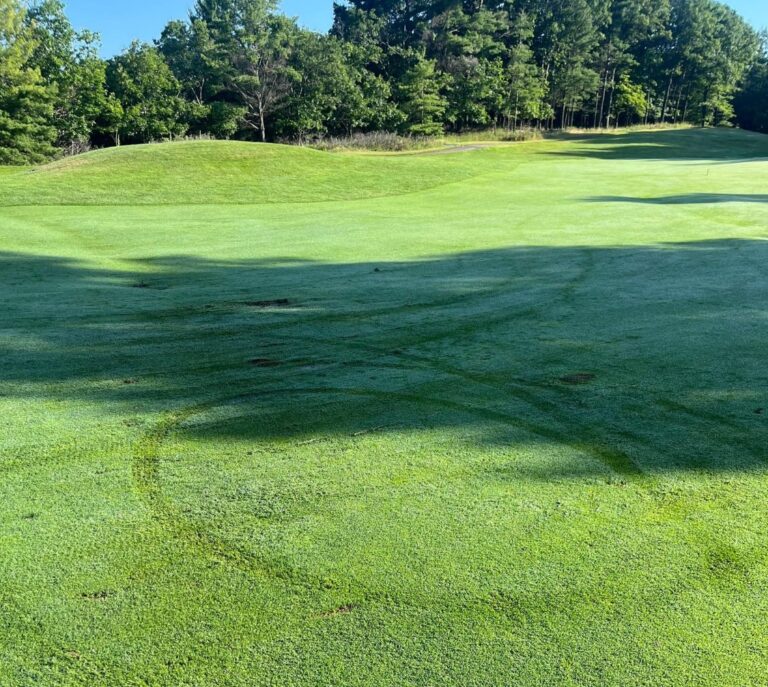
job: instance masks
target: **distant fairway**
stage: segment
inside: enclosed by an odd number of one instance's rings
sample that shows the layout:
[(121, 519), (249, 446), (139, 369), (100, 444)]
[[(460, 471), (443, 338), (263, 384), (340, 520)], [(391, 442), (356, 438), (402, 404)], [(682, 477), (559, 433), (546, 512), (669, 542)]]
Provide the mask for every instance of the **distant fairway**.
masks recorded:
[(232, 143), (184, 143), (101, 151), (33, 170), (0, 171), (0, 687), (448, 687), (766, 687), (768, 675), (768, 138), (726, 129), (578, 136), (443, 155), (343, 155), (293, 148)]

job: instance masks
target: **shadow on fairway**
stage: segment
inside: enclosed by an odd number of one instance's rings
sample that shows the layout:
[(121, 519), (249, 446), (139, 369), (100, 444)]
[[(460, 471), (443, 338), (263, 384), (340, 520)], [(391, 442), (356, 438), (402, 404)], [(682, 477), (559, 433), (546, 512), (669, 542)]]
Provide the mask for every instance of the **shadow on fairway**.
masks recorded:
[[(334, 433), (349, 435), (388, 423), (376, 419), (400, 407), (400, 424), (417, 415), (414, 426), (470, 426), (483, 428), (484, 442), (502, 446), (517, 442), (566, 445), (586, 452), (607, 468), (627, 478), (667, 470), (728, 471), (764, 469), (768, 460), (768, 367), (764, 353), (768, 334), (768, 241), (721, 240), (695, 243), (634, 247), (536, 247), (489, 250), (410, 262), (332, 264), (286, 259), (218, 263), (184, 256), (138, 261), (133, 272), (91, 268), (64, 258), (6, 254), (0, 256), (0, 306), (2, 310), (0, 381), (3, 397), (91, 401), (128, 422), (136, 415), (192, 412), (233, 403), (253, 403), (272, 414), (266, 422), (209, 423), (201, 436), (212, 441), (225, 437), (258, 441), (303, 440)], [(562, 466), (531, 478), (577, 478), (591, 474), (590, 462)]]
[(584, 145), (575, 148), (549, 152), (548, 155), (609, 160), (676, 160), (732, 162), (739, 162), (757, 158), (768, 158), (768, 136), (724, 129), (677, 129), (611, 134), (561, 134), (556, 139)]
[(647, 198), (624, 196), (597, 196), (586, 199), (590, 202), (596, 202), (603, 203), (608, 202), (659, 205), (713, 204), (724, 203), (768, 203), (768, 194), (713, 194), (696, 193), (672, 196), (652, 197)]

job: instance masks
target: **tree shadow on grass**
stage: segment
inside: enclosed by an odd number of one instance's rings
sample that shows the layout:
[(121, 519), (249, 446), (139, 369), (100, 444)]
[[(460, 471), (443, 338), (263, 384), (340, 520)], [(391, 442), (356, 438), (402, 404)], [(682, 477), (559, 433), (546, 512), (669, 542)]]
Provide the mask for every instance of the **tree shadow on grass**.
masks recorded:
[(182, 419), (237, 405), (246, 421), (200, 420), (201, 441), (303, 442), (334, 434), (349, 436), (396, 427), (481, 428), (472, 436), (497, 447), (520, 442), (564, 446), (585, 455), (585, 463), (563, 465), (561, 478), (608, 470), (628, 479), (666, 470), (723, 471), (763, 470), (768, 463), (768, 367), (764, 356), (768, 331), (768, 242), (747, 240), (721, 240), (695, 243), (626, 247), (514, 247), (402, 262), (331, 264), (285, 259), (218, 262), (183, 256), (137, 261), (132, 271), (93, 268), (59, 257), (4, 254), (0, 258), (2, 312), (0, 380), (4, 397), (84, 401), (127, 420), (145, 414)]
[(768, 136), (750, 132), (722, 129), (678, 129), (674, 130), (658, 130), (620, 133), (609, 135), (603, 133), (585, 134), (562, 134), (558, 139), (582, 145), (573, 148), (554, 151), (547, 154), (561, 157), (590, 158), (606, 160), (661, 160), (741, 162), (757, 158), (768, 158)]
[(605, 196), (597, 196), (588, 198), (588, 202), (609, 203), (607, 202), (659, 205), (715, 204), (724, 203), (768, 203), (768, 194), (717, 194), (694, 193), (678, 195), (655, 197)]

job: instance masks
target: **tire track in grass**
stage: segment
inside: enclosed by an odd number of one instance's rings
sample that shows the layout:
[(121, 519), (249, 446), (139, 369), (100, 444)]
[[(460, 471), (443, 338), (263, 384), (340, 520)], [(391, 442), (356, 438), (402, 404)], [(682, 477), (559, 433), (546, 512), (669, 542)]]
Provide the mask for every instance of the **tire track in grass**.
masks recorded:
[[(762, 464), (768, 464), (768, 437), (765, 437), (758, 448), (743, 436), (748, 430), (748, 428), (733, 420), (721, 415), (707, 411), (692, 408), (684, 404), (666, 399), (660, 399), (655, 403), (660, 407), (679, 416), (685, 416), (705, 426), (703, 431), (716, 442), (723, 446), (729, 446), (746, 451), (750, 456)], [(730, 429), (726, 438), (712, 426), (713, 424)]]
[[(575, 276), (563, 285), (550, 288), (557, 293), (530, 304), (520, 304), (512, 310), (490, 317), (484, 317), (481, 323), (469, 322), (463, 325), (440, 330), (428, 335), (421, 334), (406, 340), (397, 339), (399, 347), (412, 347), (473, 333), (482, 328), (484, 329), (538, 314), (543, 308), (552, 306), (559, 302), (571, 305), (577, 288), (588, 280), (595, 267), (594, 255), (592, 249), (583, 249), (584, 257)], [(471, 303), (478, 300), (489, 300), (509, 293), (509, 288), (520, 281), (520, 275), (501, 280), (496, 286), (478, 292), (474, 291), (424, 303), (400, 305), (360, 312), (329, 314), (270, 325), (271, 331), (307, 325), (333, 323), (348, 321), (358, 323), (362, 318), (369, 319), (390, 315), (400, 315)], [(411, 324), (400, 327), (391, 327), (384, 332), (389, 335), (397, 335), (401, 332), (413, 333), (414, 329)]]
[[(416, 363), (416, 369), (433, 370), (505, 393), (555, 419), (577, 437), (576, 441), (556, 431), (550, 436), (541, 433), (545, 430), (533, 432), (550, 439), (557, 436), (557, 441), (578, 451), (588, 453), (615, 472), (631, 479), (643, 481), (650, 479), (626, 452), (606, 445), (604, 438), (587, 423), (575, 422), (572, 414), (563, 413), (559, 404), (533, 392), (530, 386), (541, 387), (538, 385), (525, 385), (517, 381), (494, 382), (491, 375), (474, 373), (427, 356), (398, 351), (397, 359)], [(594, 253), (587, 248), (581, 270), (577, 275), (563, 287), (558, 297), (512, 313), (507, 312), (496, 317), (483, 319), (482, 328), (487, 329), (497, 325), (506, 324), (522, 317), (536, 315), (542, 307), (550, 306), (559, 301), (572, 305), (576, 290), (589, 279), (595, 268)], [(445, 330), (426, 337), (421, 335), (399, 344), (405, 348), (415, 347), (447, 338), (459, 338), (475, 332), (482, 326), (471, 323), (462, 327)], [(362, 342), (325, 339), (310, 339), (313, 344), (350, 349), (357, 349), (383, 356), (393, 355), (390, 350)], [(283, 340), (307, 342), (307, 337), (284, 337)], [(632, 441), (648, 445), (639, 435), (632, 433)], [(387, 335), (398, 332), (396, 328), (386, 330)], [(500, 288), (495, 292), (501, 294), (506, 289)]]
[[(578, 438), (571, 439), (563, 433), (534, 423), (528, 424), (516, 417), (517, 426), (543, 437), (571, 447), (576, 450), (591, 455), (613, 471), (627, 478), (641, 481), (648, 478), (625, 452), (606, 445), (603, 438), (586, 424), (573, 422), (573, 416), (562, 412), (558, 404), (543, 398), (518, 382), (500, 384), (490, 381), (486, 375), (472, 373), (460, 368), (439, 362), (433, 358), (407, 353), (398, 353), (398, 366), (384, 366), (377, 364), (371, 367), (404, 368), (401, 361), (406, 360), (416, 363), (419, 369), (434, 370), (503, 392), (555, 419)], [(586, 250), (582, 266), (577, 275), (563, 287), (562, 293), (546, 302), (483, 320), (484, 328), (513, 321), (521, 317), (535, 315), (541, 308), (561, 300), (571, 301), (575, 288), (587, 281), (595, 266), (592, 250)], [(364, 350), (382, 356), (392, 355), (391, 351), (361, 342), (325, 339), (309, 339), (305, 336), (281, 336), (282, 341), (309, 341), (315, 345)], [(459, 329), (442, 330), (426, 338), (422, 335), (405, 342), (404, 347), (412, 347), (450, 337), (458, 337), (475, 332), (480, 326), (470, 323)], [(467, 294), (439, 302), (453, 304), (489, 297), (489, 292)], [(404, 310), (401, 306), (367, 313), (368, 316), (382, 314), (401, 314)], [(503, 294), (516, 277), (505, 281), (505, 285), (491, 290), (493, 294)], [(419, 310), (436, 307), (437, 302), (408, 306), (408, 309)], [(508, 421), (513, 417), (499, 412), (498, 416), (485, 418), (503, 422)], [(480, 410), (459, 404), (458, 409), (480, 415)], [(290, 326), (301, 326), (306, 324), (306, 319), (299, 322), (286, 323)], [(341, 318), (359, 318), (355, 315), (344, 314)], [(390, 335), (395, 330), (390, 329), (385, 332)], [(369, 367), (364, 361), (361, 366)]]
[(256, 555), (252, 552), (230, 544), (225, 544), (210, 533), (198, 527), (183, 514), (163, 492), (160, 477), (160, 448), (168, 436), (185, 422), (195, 416), (222, 405), (251, 398), (252, 394), (245, 393), (194, 405), (170, 413), (140, 440), (134, 449), (133, 470), (134, 483), (141, 498), (149, 508), (155, 519), (164, 529), (170, 530), (175, 537), (181, 539), (211, 558), (229, 563), (252, 574), (261, 574), (268, 578), (276, 578), (300, 586), (311, 589), (317, 586), (317, 581), (297, 575), (296, 571)]
[[(627, 453), (606, 444), (604, 438), (588, 424), (574, 421), (572, 414), (564, 413), (556, 402), (544, 398), (542, 394), (536, 394), (526, 385), (518, 381), (505, 381), (501, 383), (492, 380), (493, 375), (484, 375), (446, 364), (429, 357), (406, 353), (398, 353), (398, 358), (416, 363), (410, 369), (435, 371), (501, 392), (551, 417), (567, 430), (567, 434), (532, 423), (529, 428), (538, 428), (533, 433), (548, 439), (554, 439), (558, 442), (580, 452), (589, 454), (614, 472), (637, 482), (649, 482), (652, 478), (647, 475)], [(392, 354), (388, 351), (367, 345), (350, 342), (348, 347), (343, 343), (336, 344), (342, 347), (357, 348), (382, 355)], [(362, 360), (358, 366), (363, 367), (393, 369), (406, 369), (403, 365), (381, 365), (369, 366)], [(639, 435), (627, 433), (627, 437), (638, 443), (648, 445)], [(501, 411), (498, 416), (511, 417)]]
[[(304, 388), (248, 391), (190, 406), (170, 413), (138, 442), (134, 449), (133, 468), (134, 482), (138, 493), (160, 525), (205, 555), (228, 563), (248, 573), (280, 580), (293, 587), (316, 591), (328, 589), (326, 581), (260, 555), (250, 550), (223, 540), (192, 522), (164, 493), (162, 488), (160, 449), (167, 438), (188, 420), (212, 409), (239, 402), (286, 395), (338, 395), (410, 403), (414, 405), (453, 411), (521, 430), (552, 442), (568, 446), (579, 452), (590, 456), (609, 466), (613, 463), (616, 472), (634, 480), (641, 480), (646, 476), (634, 466), (629, 467), (613, 453), (605, 449), (569, 440), (567, 436), (551, 427), (535, 423), (507, 413), (441, 398), (427, 398), (411, 393), (339, 387), (310, 387)], [(363, 591), (343, 587), (340, 591)]]
[[(520, 275), (501, 279), (493, 286), (483, 290), (457, 294), (425, 302), (385, 306), (363, 311), (322, 313), (305, 317), (300, 320), (294, 320), (270, 323), (269, 327), (274, 330), (303, 325), (323, 324), (358, 320), (362, 317), (368, 318), (412, 313), (471, 302), (475, 300), (487, 299), (507, 292), (508, 288), (520, 280)], [(193, 305), (160, 310), (120, 315), (120, 322), (135, 322), (140, 323), (172, 321), (194, 316), (211, 316), (211, 311), (206, 309), (205, 305)], [(87, 315), (78, 319), (78, 325), (63, 326), (69, 328), (102, 323), (113, 324), (115, 319), (115, 315)], [(239, 312), (247, 308), (242, 301), (231, 301), (223, 305), (229, 313)], [(126, 283), (135, 281), (137, 275), (128, 273), (126, 277)], [(398, 270), (408, 271), (410, 263), (398, 264)], [(24, 324), (28, 326), (35, 325), (35, 321), (24, 320)], [(39, 323), (50, 325), (50, 319), (41, 319)], [(213, 311), (217, 315), (221, 315), (222, 311)], [(143, 278), (149, 278), (144, 273)], [(146, 339), (148, 343), (153, 339)]]
[[(408, 312), (416, 312), (420, 310), (459, 304), (463, 302), (484, 298), (502, 293), (511, 285), (520, 279), (519, 274), (514, 277), (502, 279), (495, 287), (482, 291), (455, 295), (424, 303), (389, 306), (364, 312), (328, 313), (302, 319), (301, 323), (308, 324), (341, 321), (353, 321), (362, 316), (378, 316)], [(211, 311), (207, 311), (204, 304), (137, 313), (129, 315), (121, 314), (121, 322), (171, 321), (197, 315), (210, 315)], [(112, 324), (115, 319), (115, 315), (86, 315), (78, 319), (78, 325), (63, 325), (68, 329), (85, 325), (105, 323)], [(407, 271), (413, 264), (427, 264), (431, 261), (427, 257), (420, 262), (406, 261), (395, 264), (399, 270)], [(537, 212), (532, 215), (527, 215), (511, 227), (522, 226), (546, 213)], [(294, 326), (300, 323), (295, 321), (279, 322), (269, 325), (274, 329)], [(124, 273), (126, 283), (133, 282), (139, 277), (148, 278), (147, 274)], [(231, 312), (242, 310), (244, 304), (240, 301), (226, 303)], [(31, 326), (39, 322), (30, 318), (23, 320), (25, 326)], [(48, 327), (51, 323), (50, 316), (38, 321)], [(535, 250), (535, 247), (522, 246), (522, 251)], [(459, 253), (454, 259), (461, 259), (465, 254)], [(119, 277), (121, 273), (115, 272), (114, 277)], [(157, 277), (162, 279), (162, 273), (157, 273)], [(360, 263), (361, 267), (366, 263)]]

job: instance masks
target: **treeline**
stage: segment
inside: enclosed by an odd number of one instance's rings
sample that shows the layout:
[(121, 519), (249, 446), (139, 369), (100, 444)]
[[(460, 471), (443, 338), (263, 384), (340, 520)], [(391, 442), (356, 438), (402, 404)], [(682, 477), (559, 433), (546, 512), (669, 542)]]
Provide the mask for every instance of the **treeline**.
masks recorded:
[(768, 134), (768, 53), (765, 43), (759, 58), (748, 71), (743, 84), (735, 99), (735, 106), (738, 124), (744, 128)]
[(350, 0), (336, 4), (334, 24), (327, 36), (308, 31), (277, 11), (277, 0), (197, 0), (188, 19), (170, 22), (153, 45), (135, 42), (123, 53), (106, 61), (99, 58), (97, 34), (73, 29), (60, 0), (36, 0), (27, 7), (19, 0), (0, 0), (0, 164), (38, 162), (63, 151), (77, 152), (92, 145), (120, 145), (191, 135), (262, 140), (300, 140), (370, 131), (389, 131), (420, 136), (491, 127), (610, 127), (642, 123), (690, 122), (704, 125), (734, 122), (736, 104), (743, 124), (765, 130), (768, 68), (759, 36), (736, 12), (715, 0)]

